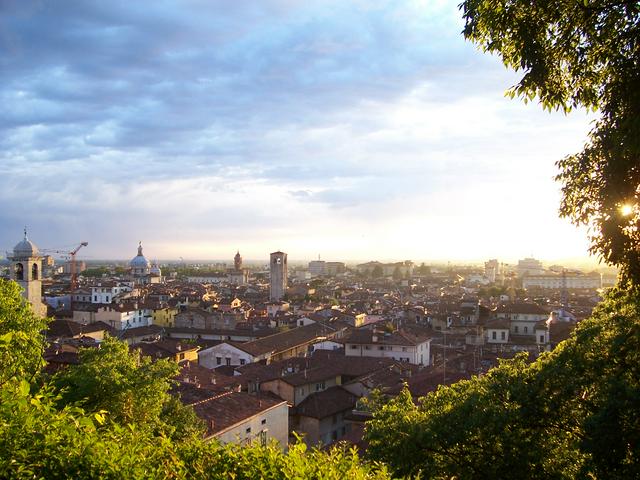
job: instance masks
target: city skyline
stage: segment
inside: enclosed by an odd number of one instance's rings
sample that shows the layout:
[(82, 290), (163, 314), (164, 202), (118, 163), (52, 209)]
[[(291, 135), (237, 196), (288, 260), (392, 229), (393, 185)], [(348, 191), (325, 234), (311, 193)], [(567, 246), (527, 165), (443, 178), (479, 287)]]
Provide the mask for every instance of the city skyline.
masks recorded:
[(99, 5), (17, 3), (5, 5), (0, 96), (5, 107), (0, 125), (0, 224), (0, 245), (7, 251), (20, 239), (24, 224), (41, 249), (90, 241), (84, 258), (128, 258), (141, 238), (151, 258), (225, 258), (239, 249), (247, 259), (261, 258), (280, 248), (293, 260), (321, 257), (332, 260), (421, 259), (464, 261), (500, 258), (580, 259), (587, 255), (586, 233), (557, 218), (560, 186), (553, 182), (554, 162), (582, 148), (591, 118), (579, 110), (567, 116), (505, 98), (504, 93), (519, 77), (462, 39), (458, 2), (312, 2), (301, 5), (276, 0), (271, 2), (145, 5), (144, 9), (122, 2)]

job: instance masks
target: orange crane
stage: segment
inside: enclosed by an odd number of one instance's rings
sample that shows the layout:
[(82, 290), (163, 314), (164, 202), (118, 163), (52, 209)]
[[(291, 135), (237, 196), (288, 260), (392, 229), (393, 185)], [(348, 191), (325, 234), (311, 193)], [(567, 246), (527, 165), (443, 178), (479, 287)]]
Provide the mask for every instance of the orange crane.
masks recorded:
[(71, 296), (77, 287), (76, 264), (75, 256), (80, 249), (84, 247), (88, 246), (88, 242), (84, 241), (77, 247), (73, 251), (69, 252), (70, 258), (70, 271), (71, 273), (70, 286)]
[(65, 254), (69, 256), (70, 260), (70, 274), (71, 272), (70, 286), (71, 296), (77, 287), (77, 283), (76, 264), (75, 257), (79, 250), (83, 247), (88, 246), (88, 242), (84, 241), (73, 250), (71, 252), (58, 250), (47, 249), (43, 249), (43, 252), (48, 253), (54, 253)]

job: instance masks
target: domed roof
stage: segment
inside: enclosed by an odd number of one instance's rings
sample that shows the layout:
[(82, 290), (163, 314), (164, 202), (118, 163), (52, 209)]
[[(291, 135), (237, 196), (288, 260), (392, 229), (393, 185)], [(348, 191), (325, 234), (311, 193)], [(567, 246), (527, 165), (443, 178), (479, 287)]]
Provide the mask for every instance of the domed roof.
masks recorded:
[(133, 258), (130, 262), (130, 267), (137, 268), (149, 268), (150, 264), (150, 263), (144, 256), (142, 252), (142, 251), (141, 241), (139, 244), (137, 256)]
[(14, 248), (13, 253), (15, 257), (31, 257), (38, 256), (39, 251), (36, 245), (28, 239), (27, 234), (26, 227), (24, 231), (24, 236), (23, 240), (18, 243)]
[(157, 262), (154, 262), (151, 267), (150, 272), (151, 275), (157, 276), (161, 276), (161, 270)]

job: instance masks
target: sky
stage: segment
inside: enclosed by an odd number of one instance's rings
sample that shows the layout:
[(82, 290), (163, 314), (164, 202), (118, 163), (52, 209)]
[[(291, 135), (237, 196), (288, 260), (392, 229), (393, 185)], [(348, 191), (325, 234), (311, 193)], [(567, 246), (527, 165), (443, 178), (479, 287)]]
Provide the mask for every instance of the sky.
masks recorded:
[(539, 105), (506, 98), (504, 92), (518, 81), (518, 74), (504, 68), (499, 58), (485, 54), (463, 39), (459, 1), (288, 0), (109, 2), (4, 0), (0, 6), (0, 246), (7, 251), (21, 239), (24, 225), (39, 248), (64, 249), (88, 241), (81, 258), (132, 258), (141, 240), (148, 258), (230, 259), (238, 248), (246, 259), (268, 258), (269, 251), (285, 250), (291, 259), (362, 260), (515, 260), (529, 255), (548, 260), (584, 257), (587, 251), (586, 233), (558, 217), (559, 185), (553, 181), (556, 161), (582, 148), (593, 118), (580, 111), (569, 114), (543, 112)]

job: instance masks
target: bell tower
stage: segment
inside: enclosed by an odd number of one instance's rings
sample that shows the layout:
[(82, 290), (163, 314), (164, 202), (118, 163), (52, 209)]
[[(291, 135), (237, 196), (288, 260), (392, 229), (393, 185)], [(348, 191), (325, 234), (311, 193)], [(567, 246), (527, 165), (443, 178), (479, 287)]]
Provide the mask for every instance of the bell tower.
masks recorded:
[(24, 239), (15, 246), (12, 254), (9, 258), (12, 262), (10, 274), (10, 278), (18, 283), (23, 289), (23, 295), (32, 306), (35, 313), (40, 316), (46, 316), (47, 308), (42, 302), (42, 285), (41, 281), (42, 269), (42, 258), (36, 245), (28, 239), (26, 227), (24, 228)]
[(287, 261), (287, 254), (280, 251), (270, 253), (270, 301), (280, 301), (284, 296), (286, 291), (288, 278)]

